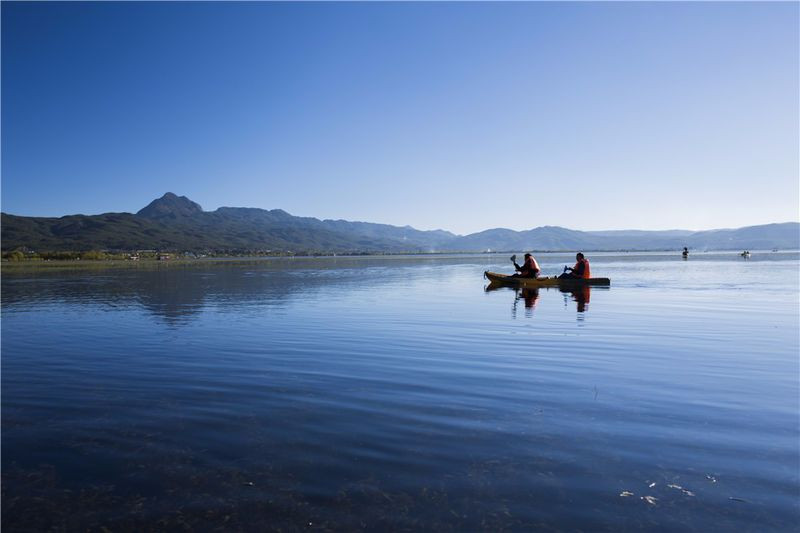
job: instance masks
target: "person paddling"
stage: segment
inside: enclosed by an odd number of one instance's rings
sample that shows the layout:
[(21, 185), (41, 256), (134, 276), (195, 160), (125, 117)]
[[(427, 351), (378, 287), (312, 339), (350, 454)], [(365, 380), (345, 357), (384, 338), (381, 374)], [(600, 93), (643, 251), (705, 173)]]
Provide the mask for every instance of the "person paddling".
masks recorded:
[(514, 264), (515, 269), (517, 272), (510, 277), (516, 277), (537, 278), (540, 272), (540, 268), (536, 260), (529, 252), (524, 255), (525, 259), (523, 265), (521, 266), (516, 263), (516, 255), (511, 256), (511, 260)]
[(576, 263), (574, 267), (564, 267), (564, 273), (557, 277), (560, 279), (589, 279), (591, 276), (589, 261), (585, 257), (583, 253), (580, 252), (576, 254)]

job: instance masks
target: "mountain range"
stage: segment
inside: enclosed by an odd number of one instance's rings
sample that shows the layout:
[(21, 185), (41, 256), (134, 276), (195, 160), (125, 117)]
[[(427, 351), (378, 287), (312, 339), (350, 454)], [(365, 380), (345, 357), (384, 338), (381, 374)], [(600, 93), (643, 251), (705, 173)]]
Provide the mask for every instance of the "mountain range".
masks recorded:
[(94, 250), (136, 250), (241, 252), (260, 251), (303, 253), (365, 253), (503, 251), (535, 250), (542, 251), (657, 250), (680, 249), (685, 246), (695, 250), (800, 249), (800, 223), (793, 222), (695, 232), (687, 230), (650, 231), (634, 230), (608, 231), (580, 231), (554, 226), (544, 226), (525, 231), (497, 228), (463, 236), (442, 230), (426, 231), (383, 224), (298, 217), (279, 209), (222, 207), (210, 212), (184, 196), (167, 193), (136, 213), (108, 213), (97, 215), (70, 215), (57, 218), (27, 217), (2, 213), (2, 250), (29, 249), (45, 251)]

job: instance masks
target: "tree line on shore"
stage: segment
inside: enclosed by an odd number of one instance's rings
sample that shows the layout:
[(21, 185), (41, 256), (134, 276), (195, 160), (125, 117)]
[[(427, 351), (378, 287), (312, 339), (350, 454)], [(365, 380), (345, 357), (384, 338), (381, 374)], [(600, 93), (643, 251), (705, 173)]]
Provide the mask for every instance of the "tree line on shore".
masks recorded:
[(70, 261), (134, 261), (215, 258), (236, 257), (259, 257), (328, 256), (345, 255), (343, 256), (375, 255), (368, 252), (334, 253), (327, 251), (285, 251), (263, 250), (228, 250), (208, 251), (204, 253), (187, 252), (159, 251), (119, 251), (97, 250), (73, 251), (33, 251), (22, 248), (3, 252), (1, 256), (4, 262)]

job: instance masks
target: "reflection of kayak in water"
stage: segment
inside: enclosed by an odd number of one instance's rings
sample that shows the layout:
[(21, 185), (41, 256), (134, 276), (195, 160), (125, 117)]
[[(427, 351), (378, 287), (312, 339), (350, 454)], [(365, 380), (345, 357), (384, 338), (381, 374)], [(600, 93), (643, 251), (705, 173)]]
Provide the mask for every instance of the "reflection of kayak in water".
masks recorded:
[[(526, 311), (534, 309), (540, 298), (540, 288), (549, 291), (551, 288), (565, 294), (571, 295), (573, 300), (577, 303), (577, 311), (581, 313), (587, 311), (587, 305), (590, 301), (591, 291), (590, 285), (585, 282), (581, 283), (570, 283), (570, 281), (576, 281), (580, 282), (582, 280), (558, 280), (551, 278), (550, 281), (566, 281), (567, 283), (540, 285), (536, 287), (513, 285), (509, 283), (505, 283), (493, 281), (484, 288), (485, 292), (490, 292), (504, 290), (513, 290), (515, 294), (514, 309), (516, 309), (516, 304), (520, 299), (524, 299)], [(487, 272), (487, 274), (498, 276), (511, 277)], [(549, 280), (546, 278), (543, 278), (535, 280), (540, 282)], [(606, 280), (605, 288), (611, 283)], [(533, 281), (530, 277), (526, 281)]]
[(607, 278), (571, 279), (552, 278), (528, 278), (518, 277), (486, 271), (483, 275), (492, 282), (490, 283), (518, 287), (528, 288), (549, 287), (570, 287), (593, 286), (609, 286), (611, 281)]

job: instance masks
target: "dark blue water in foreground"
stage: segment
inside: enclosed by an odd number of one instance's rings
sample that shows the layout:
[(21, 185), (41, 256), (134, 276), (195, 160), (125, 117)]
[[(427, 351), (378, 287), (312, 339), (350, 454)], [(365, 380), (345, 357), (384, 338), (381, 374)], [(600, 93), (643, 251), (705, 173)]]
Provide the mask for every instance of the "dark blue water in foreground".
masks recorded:
[[(510, 271), (506, 256), (416, 258), (288, 259), (145, 268), (2, 274), (2, 524), (6, 530), (300, 530), (686, 530), (793, 531), (800, 522), (799, 439), (800, 255), (764, 252), (745, 260), (734, 254), (693, 254), (688, 261), (665, 254), (590, 254), (594, 275), (612, 278), (611, 288), (592, 288), (590, 293), (484, 291), (483, 270)], [(546, 273), (554, 273), (573, 259), (566, 255), (538, 256)]]

